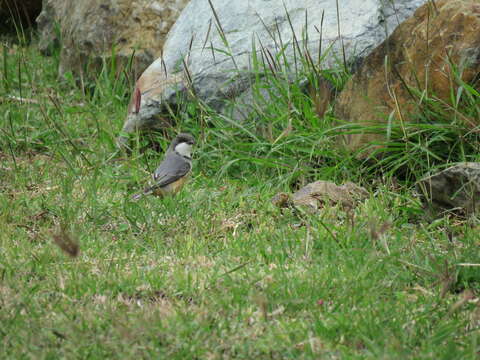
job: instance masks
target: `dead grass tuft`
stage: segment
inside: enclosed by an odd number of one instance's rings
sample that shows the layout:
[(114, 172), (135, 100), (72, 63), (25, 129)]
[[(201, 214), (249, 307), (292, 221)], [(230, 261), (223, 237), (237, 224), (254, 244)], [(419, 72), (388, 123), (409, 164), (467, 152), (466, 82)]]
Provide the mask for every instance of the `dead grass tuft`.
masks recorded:
[(64, 226), (60, 226), (57, 230), (53, 235), (53, 239), (55, 243), (61, 250), (67, 254), (72, 257), (76, 257), (79, 255), (80, 249), (78, 241), (72, 235), (68, 233)]

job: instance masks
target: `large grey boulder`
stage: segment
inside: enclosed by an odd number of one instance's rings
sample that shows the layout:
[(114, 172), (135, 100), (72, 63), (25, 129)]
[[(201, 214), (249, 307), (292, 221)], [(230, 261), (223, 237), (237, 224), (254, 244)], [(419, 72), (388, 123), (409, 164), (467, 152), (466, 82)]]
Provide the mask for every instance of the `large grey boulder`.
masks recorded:
[(459, 213), (465, 215), (472, 214), (480, 210), (480, 163), (476, 162), (459, 163), (438, 173), (424, 178), (418, 182), (417, 187), (421, 197), (422, 202), (426, 208), (433, 217), (450, 212)]
[(186, 4), (189, 0), (43, 0), (43, 9), (37, 20), (40, 37), (40, 50), (47, 55), (56, 44), (62, 43), (59, 68), (59, 75), (63, 76), (66, 72), (71, 72), (75, 75), (85, 78), (94, 78), (102, 66), (105, 59), (110, 59), (114, 53), (119, 72), (132, 61), (134, 72), (140, 75), (160, 54), (168, 31), (175, 21)]
[[(163, 57), (157, 59), (141, 76), (132, 97), (123, 131), (127, 133), (162, 126), (164, 118), (161, 114), (167, 106), (175, 107), (187, 95), (192, 93), (217, 111), (224, 109), (226, 99), (234, 99), (249, 91), (253, 74), (252, 57), (253, 43), (259, 56), (267, 57), (269, 52), (274, 58), (282, 50), (286, 60), (291, 66), (288, 71), (295, 73), (294, 58), (300, 68), (299, 53), (308, 49), (314, 61), (317, 61), (321, 36), (322, 56), (326, 55), (322, 66), (330, 66), (343, 59), (342, 50), (343, 45), (347, 62), (351, 63), (365, 56), (426, 0), (339, 0), (340, 40), (338, 33), (336, 0), (259, 0), (239, 1), (217, 0), (191, 0), (170, 31), (163, 52)], [(284, 63), (284, 56), (279, 56), (276, 61)], [(323, 13), (323, 27), (320, 25)], [(294, 46), (296, 37), (298, 47)]]

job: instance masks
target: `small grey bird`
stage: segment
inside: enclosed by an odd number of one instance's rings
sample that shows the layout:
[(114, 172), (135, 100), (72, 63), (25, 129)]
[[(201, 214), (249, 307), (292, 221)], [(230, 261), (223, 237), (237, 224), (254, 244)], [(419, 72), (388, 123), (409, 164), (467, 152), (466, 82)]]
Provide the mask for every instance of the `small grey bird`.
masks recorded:
[(139, 200), (142, 196), (151, 194), (162, 197), (168, 195), (174, 195), (183, 187), (190, 173), (192, 166), (191, 158), (192, 154), (192, 148), (195, 143), (194, 137), (187, 133), (179, 133), (167, 149), (164, 159), (155, 171), (153, 175), (154, 185), (145, 188), (143, 192), (133, 196), (132, 200)]

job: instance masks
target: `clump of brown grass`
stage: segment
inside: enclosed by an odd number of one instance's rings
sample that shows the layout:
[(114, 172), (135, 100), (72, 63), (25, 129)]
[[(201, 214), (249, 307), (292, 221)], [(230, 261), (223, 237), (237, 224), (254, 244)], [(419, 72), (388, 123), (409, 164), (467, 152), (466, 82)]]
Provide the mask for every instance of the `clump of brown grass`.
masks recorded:
[(79, 244), (77, 239), (76, 239), (69, 233), (64, 225), (60, 225), (53, 235), (53, 239), (55, 243), (61, 250), (67, 254), (72, 257), (78, 257), (80, 250)]

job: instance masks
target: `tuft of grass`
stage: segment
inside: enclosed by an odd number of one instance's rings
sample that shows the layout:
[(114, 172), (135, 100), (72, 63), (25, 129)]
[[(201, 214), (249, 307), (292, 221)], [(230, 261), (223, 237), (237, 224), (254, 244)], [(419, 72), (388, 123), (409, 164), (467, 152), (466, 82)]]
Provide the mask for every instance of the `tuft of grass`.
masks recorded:
[(360, 149), (358, 153), (367, 152), (371, 157), (379, 159), (371, 166), (371, 170), (378, 169), (390, 176), (396, 176), (401, 178), (409, 185), (425, 174), (434, 172), (457, 162), (479, 161), (480, 139), (478, 128), (480, 94), (476, 89), (479, 85), (478, 80), (471, 84), (464, 83), (458, 73), (454, 73), (455, 81), (452, 85), (452, 94), (457, 94), (450, 105), (432, 94), (413, 88), (408, 88), (416, 107), (407, 122), (393, 122), (388, 119), (387, 123), (372, 126), (343, 125), (336, 129), (352, 133), (373, 133), (385, 135), (386, 140), (373, 142)]

